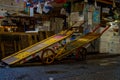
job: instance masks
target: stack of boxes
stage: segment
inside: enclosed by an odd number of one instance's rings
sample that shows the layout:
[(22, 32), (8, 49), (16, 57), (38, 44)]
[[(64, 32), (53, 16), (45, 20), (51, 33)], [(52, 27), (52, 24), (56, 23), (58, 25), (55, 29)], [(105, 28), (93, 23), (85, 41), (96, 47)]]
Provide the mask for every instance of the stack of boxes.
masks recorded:
[[(24, 10), (24, 1), (22, 0), (8, 0), (10, 1), (6, 0), (0, 0), (0, 9), (2, 9), (12, 12), (16, 11), (20, 11)], [(16, 2), (17, 1), (19, 2)]]
[[(107, 31), (103, 33), (103, 34), (100, 38), (100, 45), (99, 49), (100, 53), (104, 53), (115, 54), (120, 54), (120, 44), (119, 46), (120, 42), (120, 36), (115, 34), (116, 33), (112, 30), (111, 26)], [(99, 31), (101, 31), (105, 28), (101, 28), (101, 30)]]
[(120, 36), (112, 36), (110, 41), (109, 42), (109, 53), (112, 54), (120, 54)]
[[(108, 30), (104, 32), (100, 38), (100, 44), (99, 49), (100, 53), (108, 53), (109, 51), (109, 45), (108, 45), (110, 40), (113, 35), (113, 34), (110, 30), (109, 28)], [(105, 28), (103, 28), (101, 26), (100, 31), (100, 32)]]

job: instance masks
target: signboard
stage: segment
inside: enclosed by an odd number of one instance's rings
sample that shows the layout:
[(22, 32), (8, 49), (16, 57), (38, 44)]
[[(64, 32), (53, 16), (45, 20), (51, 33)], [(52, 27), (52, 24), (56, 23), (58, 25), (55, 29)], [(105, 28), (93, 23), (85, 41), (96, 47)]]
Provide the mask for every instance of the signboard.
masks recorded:
[(100, 8), (98, 8), (94, 10), (93, 13), (93, 23), (100, 23)]

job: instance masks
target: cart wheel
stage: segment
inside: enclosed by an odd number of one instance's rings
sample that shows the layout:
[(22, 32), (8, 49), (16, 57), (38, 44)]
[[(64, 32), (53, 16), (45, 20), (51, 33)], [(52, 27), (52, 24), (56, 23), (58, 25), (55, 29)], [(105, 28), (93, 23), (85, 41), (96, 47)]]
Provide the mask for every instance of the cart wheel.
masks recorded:
[(45, 49), (41, 55), (41, 59), (43, 64), (51, 64), (54, 60), (55, 52), (51, 49)]
[(81, 61), (86, 60), (87, 50), (86, 48), (82, 47), (77, 49), (79, 50), (78, 51), (76, 55), (76, 60), (83, 60)]

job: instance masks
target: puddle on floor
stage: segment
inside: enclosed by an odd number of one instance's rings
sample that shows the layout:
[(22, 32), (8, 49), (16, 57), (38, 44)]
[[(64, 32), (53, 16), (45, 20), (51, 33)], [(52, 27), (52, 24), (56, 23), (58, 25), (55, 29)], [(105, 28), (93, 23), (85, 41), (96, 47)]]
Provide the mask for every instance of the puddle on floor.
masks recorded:
[(73, 67), (73, 69), (88, 69), (88, 67), (84, 66), (75, 66), (77, 67)]
[(60, 71), (55, 70), (51, 71), (47, 71), (44, 73), (51, 74), (57, 74), (66, 73), (68, 71)]
[(110, 62), (106, 62), (100, 63), (101, 66), (105, 66), (117, 64), (119, 63), (116, 61), (112, 61)]

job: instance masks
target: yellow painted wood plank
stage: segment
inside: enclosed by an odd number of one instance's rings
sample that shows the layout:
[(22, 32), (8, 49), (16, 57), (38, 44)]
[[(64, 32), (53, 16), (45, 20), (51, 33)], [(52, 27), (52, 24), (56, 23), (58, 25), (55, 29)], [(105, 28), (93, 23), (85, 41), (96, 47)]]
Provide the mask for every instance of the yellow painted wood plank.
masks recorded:
[(14, 56), (15, 58), (22, 59), (30, 54), (29, 52), (24, 52), (20, 54)]
[[(4, 61), (6, 59), (13, 57), (17, 58), (18, 59), (12, 62), (7, 64), (13, 64), (25, 58), (25, 57), (29, 57), (30, 55), (34, 54), (39, 51), (41, 51), (41, 50), (46, 48), (47, 47), (48, 47), (53, 44), (62, 40), (63, 39), (64, 39), (70, 36), (73, 32), (74, 31), (68, 31), (65, 36), (62, 36), (58, 38), (55, 37), (59, 35), (55, 35), (49, 38), (35, 44), (30, 46), (31, 47), (28, 47), (22, 50), (7, 57), (1, 60)], [(40, 43), (41, 45), (46, 44), (45, 46), (34, 51), (30, 52), (25, 52), (28, 50), (39, 45), (40, 47)], [(50, 41), (51, 41), (51, 42), (50, 43)]]

